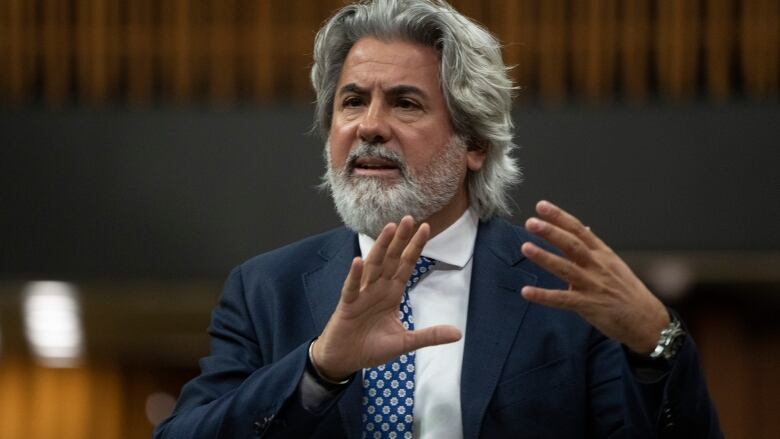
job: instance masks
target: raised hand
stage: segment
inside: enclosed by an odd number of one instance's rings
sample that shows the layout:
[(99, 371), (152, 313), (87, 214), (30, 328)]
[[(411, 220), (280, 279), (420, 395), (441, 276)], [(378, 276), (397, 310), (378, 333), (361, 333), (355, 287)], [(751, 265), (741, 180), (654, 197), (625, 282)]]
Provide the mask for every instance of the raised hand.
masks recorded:
[(399, 316), (399, 307), (405, 286), (429, 236), (429, 226), (423, 222), (415, 233), (413, 217), (405, 216), (397, 226), (391, 222), (381, 232), (365, 261), (355, 258), (343, 287), (339, 303), (320, 337), (316, 340), (312, 349), (313, 360), (319, 372), (327, 379), (338, 381), (361, 369), (382, 364), (404, 353), (428, 346), (454, 342), (461, 338), (460, 331), (453, 326), (443, 325), (409, 331), (402, 326)]
[(535, 206), (540, 218), (529, 218), (525, 226), (530, 232), (545, 239), (563, 252), (566, 258), (551, 253), (529, 242), (522, 244), (522, 253), (535, 263), (569, 283), (569, 289), (565, 291), (526, 287), (522, 291), (523, 297), (533, 302), (576, 312), (607, 336), (622, 343), (635, 352), (648, 353), (654, 349), (662, 329), (669, 324), (669, 317), (665, 307), (638, 278), (620, 257), (575, 217), (558, 207), (546, 201), (541, 201)]

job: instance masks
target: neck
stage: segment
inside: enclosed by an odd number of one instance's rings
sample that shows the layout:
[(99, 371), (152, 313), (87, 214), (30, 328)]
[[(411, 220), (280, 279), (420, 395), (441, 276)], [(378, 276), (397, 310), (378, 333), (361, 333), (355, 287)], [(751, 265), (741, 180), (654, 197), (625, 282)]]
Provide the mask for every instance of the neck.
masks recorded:
[(466, 190), (461, 190), (456, 193), (455, 197), (443, 208), (429, 217), (421, 221), (429, 224), (430, 228), (430, 239), (445, 230), (462, 216), (469, 206), (469, 198)]

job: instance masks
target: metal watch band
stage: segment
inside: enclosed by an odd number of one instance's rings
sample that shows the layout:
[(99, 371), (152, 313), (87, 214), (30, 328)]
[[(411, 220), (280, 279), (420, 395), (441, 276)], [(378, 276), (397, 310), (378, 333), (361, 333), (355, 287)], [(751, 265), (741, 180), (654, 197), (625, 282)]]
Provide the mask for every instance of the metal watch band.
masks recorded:
[(685, 332), (679, 320), (673, 316), (672, 317), (671, 321), (667, 327), (662, 330), (657, 344), (654, 350), (650, 355), (650, 358), (654, 359), (663, 358), (667, 360), (670, 360), (674, 358), (682, 343)]

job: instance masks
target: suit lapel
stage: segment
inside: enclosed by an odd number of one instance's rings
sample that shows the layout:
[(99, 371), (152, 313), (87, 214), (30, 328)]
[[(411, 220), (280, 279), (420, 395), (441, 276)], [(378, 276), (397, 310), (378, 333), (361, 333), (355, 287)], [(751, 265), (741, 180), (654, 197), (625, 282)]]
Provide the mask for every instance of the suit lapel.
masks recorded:
[[(345, 229), (345, 233), (336, 235), (319, 253), (324, 262), (321, 266), (303, 275), (304, 287), (315, 327), (316, 334), (321, 334), (335, 309), (338, 303), (343, 283), (347, 276), (352, 259), (360, 253), (355, 234)], [(360, 402), (361, 390), (360, 379), (355, 379), (351, 385), (347, 388), (338, 403), (347, 437), (356, 438), (360, 437), (361, 423), (361, 411)]]
[(461, 406), (464, 438), (473, 439), (478, 437), (485, 411), (497, 384), (507, 357), (522, 323), (528, 304), (520, 295), (521, 286), (536, 284), (536, 277), (515, 266), (524, 258), (519, 250), (522, 240), (509, 224), (501, 220), (493, 220), (480, 225), (474, 252), (474, 264), (472, 275), (461, 380)]

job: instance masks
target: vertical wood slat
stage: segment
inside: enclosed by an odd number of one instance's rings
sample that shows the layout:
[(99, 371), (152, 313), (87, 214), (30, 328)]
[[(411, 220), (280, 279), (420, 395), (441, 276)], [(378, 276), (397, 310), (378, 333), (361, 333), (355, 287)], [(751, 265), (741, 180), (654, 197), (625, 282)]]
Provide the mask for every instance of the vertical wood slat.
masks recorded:
[(485, 13), (485, 0), (458, 0), (450, 2), (452, 6), (464, 15), (483, 25), (487, 24), (485, 21), (486, 18)]
[(96, 78), (93, 77), (92, 64), (97, 54), (92, 53), (92, 48), (90, 42), (94, 35), (91, 34), (92, 27), (91, 0), (76, 0), (75, 19), (75, 45), (76, 79), (79, 92), (83, 94), (91, 87), (92, 83)]
[(152, 46), (154, 63), (158, 66), (161, 78), (161, 94), (176, 103), (183, 104), (194, 100), (193, 76), (195, 68), (191, 35), (199, 32), (193, 22), (196, 15), (198, 3), (187, 0), (172, 0), (174, 1), (155, 2), (160, 19), (157, 31), (158, 44)]
[(273, 98), (275, 70), (273, 59), (274, 36), (272, 19), (273, 15), (272, 10), (274, 3), (266, 1), (264, 2), (248, 2), (247, 8), (251, 7), (251, 12), (247, 11), (250, 19), (247, 25), (245, 42), (246, 40), (248, 48), (245, 57), (249, 80), (254, 100), (259, 101), (267, 101)]
[[(744, 332), (739, 326), (739, 322), (731, 315), (718, 310), (710, 310), (702, 313), (693, 323), (695, 330), (697, 344), (700, 352), (701, 362), (710, 391), (719, 413), (721, 426), (726, 437), (734, 439), (754, 439), (751, 434), (752, 388), (748, 378), (751, 374), (750, 359), (748, 355), (750, 340), (745, 337)], [(728, 351), (731, 355), (722, 355)]]
[(763, 100), (776, 96), (778, 89), (778, 68), (780, 53), (780, 8), (775, 0), (743, 0), (741, 12), (740, 34), (742, 71), (746, 93), (756, 100)]
[(538, 63), (539, 93), (545, 103), (558, 104), (564, 100), (567, 94), (567, 24), (566, 20), (567, 12), (567, 2), (563, 0), (545, 0), (540, 2), (539, 15), (539, 48)]
[(495, 31), (501, 42), (504, 62), (511, 69), (509, 73), (513, 80), (520, 88), (519, 99), (525, 98), (524, 90), (532, 85), (534, 69), (535, 20), (534, 13), (535, 0), (527, 0), (505, 1), (493, 0), (489, 5), (489, 21), (494, 24), (490, 28)]
[(600, 101), (609, 97), (614, 80), (615, 60), (617, 39), (617, 4), (615, 0), (583, 0), (572, 3), (572, 29), (570, 42), (571, 50), (572, 76), (576, 92), (592, 101)]
[(312, 95), (311, 88), (308, 82), (308, 68), (310, 64), (316, 27), (319, 21), (316, 10), (308, 0), (290, 0), (292, 15), (291, 29), (293, 30), (293, 37), (290, 43), (290, 74), (292, 81), (292, 95), (300, 101), (310, 100)]
[(621, 81), (623, 95), (630, 101), (641, 102), (647, 98), (649, 86), (648, 69), (650, 65), (650, 38), (651, 32), (650, 15), (650, 0), (634, 0), (621, 3), (620, 20), (620, 46), (619, 44)]
[(291, 16), (294, 12), (289, 3), (285, 1), (284, 5), (280, 3), (275, 4), (271, 11), (272, 15), (271, 19), (273, 32), (277, 42), (272, 48), (272, 62), (276, 70), (279, 74), (275, 76), (275, 88), (274, 93), (277, 98), (292, 95), (292, 75), (289, 74), (294, 68), (294, 63), (292, 59), (292, 53), (289, 42), (294, 39), (293, 19)]
[(51, 439), (81, 439), (86, 437), (90, 420), (90, 373), (89, 369), (82, 368), (58, 370), (58, 375), (57, 389), (49, 389), (52, 393), (56, 392), (58, 402), (56, 415), (60, 421), (59, 430)]
[(120, 369), (111, 361), (110, 363), (97, 365), (91, 369), (91, 380), (89, 384), (91, 416), (88, 423), (89, 433), (88, 437), (104, 439), (120, 439), (124, 437), (123, 426), (124, 417), (123, 402), (124, 393), (120, 376)]
[(124, 62), (127, 78), (127, 99), (135, 105), (148, 103), (152, 98), (154, 74), (154, 60), (153, 46), (155, 29), (153, 29), (153, 7), (155, 0), (134, 0), (127, 3), (127, 19)]
[(36, 2), (21, 0), (8, 0), (0, 6), (0, 65), (6, 66), (0, 73), (2, 93), (10, 102), (20, 103), (28, 98), (35, 71), (35, 53), (37, 38), (35, 23)]
[(231, 103), (235, 100), (237, 87), (235, 82), (236, 74), (235, 41), (233, 24), (236, 14), (236, 0), (209, 0), (209, 17), (209, 44), (210, 52), (208, 56), (210, 61), (209, 70), (210, 98), (212, 102), (223, 105)]
[(758, 337), (756, 349), (749, 350), (753, 355), (752, 363), (756, 370), (757, 381), (753, 387), (755, 391), (756, 408), (753, 414), (753, 418), (761, 421), (754, 424), (753, 438), (760, 439), (775, 439), (780, 431), (780, 418), (777, 414), (777, 409), (780, 405), (780, 394), (778, 390), (780, 386), (780, 376), (777, 372), (780, 368), (780, 344), (777, 339), (777, 335)]
[(522, 87), (526, 82), (530, 86), (538, 83), (538, 78), (536, 74), (538, 71), (538, 14), (539, 5), (537, 0), (524, 0), (519, 4), (520, 18), (517, 23), (520, 28), (519, 37), (519, 52), (518, 69), (516, 78)]
[(0, 437), (10, 439), (31, 437), (29, 428), (31, 424), (26, 417), (20, 414), (31, 413), (31, 405), (29, 389), (30, 378), (29, 365), (18, 357), (10, 357), (6, 354), (0, 364), (0, 401)]
[(115, 12), (117, 8), (115, 2), (111, 0), (78, 0), (76, 7), (76, 45), (75, 45), (77, 81), (79, 91), (86, 100), (94, 104), (102, 103), (108, 98), (109, 90), (116, 85), (116, 48), (114, 44), (115, 40), (117, 20)]
[(41, 24), (43, 69), (43, 81), (44, 95), (48, 104), (57, 106), (65, 103), (68, 98), (69, 89), (71, 77), (70, 73), (72, 48), (70, 19), (71, 11), (71, 5), (70, 1), (54, 0), (43, 0), (43, 20)]
[(733, 0), (707, 0), (706, 11), (703, 33), (706, 68), (706, 84), (709, 97), (716, 102), (724, 102), (729, 98), (731, 82), (731, 67), (735, 37), (734, 28), (730, 17), (734, 6)]
[(698, 65), (699, 33), (698, 0), (658, 0), (657, 56), (659, 87), (662, 94), (672, 100), (679, 100), (689, 98), (695, 93), (695, 89)]
[[(17, 18), (12, 19), (14, 4), (13, 0), (0, 3), (0, 66), (7, 66), (5, 71), (0, 70), (0, 99), (6, 98), (10, 93), (10, 87), (9, 71), (12, 63), (11, 58), (11, 43), (18, 44), (17, 41), (11, 41), (13, 32), (18, 34), (18, 27), (20, 27), (21, 21)], [(11, 29), (14, 25), (17, 29)], [(16, 52), (19, 52), (18, 46)]]

